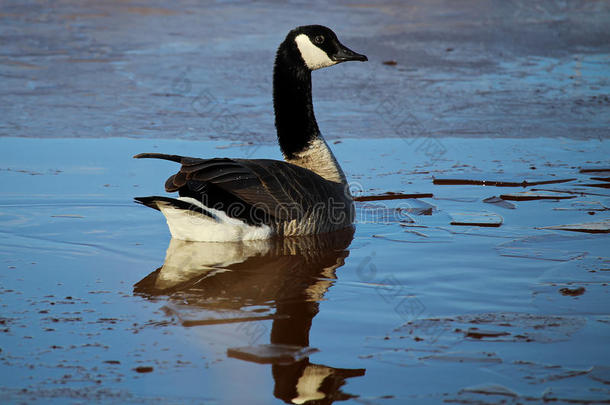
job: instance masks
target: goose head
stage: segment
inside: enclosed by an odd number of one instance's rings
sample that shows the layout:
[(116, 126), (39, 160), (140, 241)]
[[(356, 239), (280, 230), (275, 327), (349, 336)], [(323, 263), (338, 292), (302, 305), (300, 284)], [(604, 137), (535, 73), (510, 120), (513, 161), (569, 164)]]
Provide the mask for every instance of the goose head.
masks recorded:
[[(368, 61), (367, 57), (351, 50), (341, 43), (332, 29), (319, 25), (309, 25), (294, 28), (286, 37), (279, 47), (276, 56), (273, 77), (273, 99), (278, 142), (283, 155), (288, 162), (311, 170), (325, 178), (335, 181), (344, 181), (345, 177), (328, 146), (323, 139), (316, 122), (312, 100), (311, 71), (348, 61)], [(310, 149), (313, 154), (311, 159), (304, 154)]]
[(330, 29), (324, 26), (318, 25), (310, 25), (294, 28), (287, 36), (285, 41), (280, 47), (279, 52), (284, 51), (286, 56), (292, 57), (299, 60), (293, 60), (293, 64), (310, 71), (330, 66), (347, 61), (368, 61), (367, 57), (351, 50), (341, 43), (334, 32)]

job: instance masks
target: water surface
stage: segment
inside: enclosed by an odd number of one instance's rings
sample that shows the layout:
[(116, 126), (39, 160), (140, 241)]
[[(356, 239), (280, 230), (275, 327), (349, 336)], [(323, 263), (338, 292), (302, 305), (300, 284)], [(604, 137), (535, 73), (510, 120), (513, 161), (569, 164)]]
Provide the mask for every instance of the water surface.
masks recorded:
[[(297, 403), (315, 399), (321, 403), (343, 400), (353, 403), (457, 402), (538, 403), (541, 399), (593, 403), (608, 400), (608, 275), (608, 234), (548, 229), (544, 227), (592, 223), (608, 232), (610, 199), (605, 180), (609, 167), (607, 141), (482, 139), (437, 139), (447, 152), (436, 160), (403, 139), (346, 140), (333, 145), (357, 195), (421, 194), (433, 197), (358, 202), (356, 232), (331, 237), (230, 244), (192, 244), (172, 240), (160, 213), (133, 203), (131, 197), (160, 193), (163, 179), (177, 168), (171, 162), (134, 160), (129, 157), (141, 151), (190, 152), (199, 156), (280, 157), (275, 147), (230, 146), (227, 142), (110, 139), (92, 140), (2, 139), (0, 246), (2, 252), (0, 360), (3, 380), (0, 392), (3, 401), (54, 403), (102, 401), (106, 402)], [(504, 187), (469, 184), (441, 184), (443, 180), (530, 183), (556, 181), (549, 184)], [(486, 199), (525, 192), (568, 197), (520, 200)]]

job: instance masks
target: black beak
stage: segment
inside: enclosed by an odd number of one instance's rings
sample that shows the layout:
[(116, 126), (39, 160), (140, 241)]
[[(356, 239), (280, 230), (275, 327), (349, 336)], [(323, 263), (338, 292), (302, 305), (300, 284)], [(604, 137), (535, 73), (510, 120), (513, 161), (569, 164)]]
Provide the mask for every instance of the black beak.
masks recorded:
[(368, 61), (368, 59), (365, 55), (359, 54), (353, 51), (341, 44), (337, 42), (337, 46), (338, 50), (334, 55), (330, 55), (330, 59), (339, 63), (346, 61)]

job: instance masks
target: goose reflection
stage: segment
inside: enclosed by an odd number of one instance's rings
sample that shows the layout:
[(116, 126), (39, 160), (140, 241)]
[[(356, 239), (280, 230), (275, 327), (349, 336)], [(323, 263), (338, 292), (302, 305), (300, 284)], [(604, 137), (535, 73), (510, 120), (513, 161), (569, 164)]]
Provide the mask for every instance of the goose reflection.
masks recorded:
[(353, 238), (353, 229), (339, 232), (305, 237), (224, 243), (188, 242), (172, 239), (163, 265), (134, 286), (134, 293), (153, 299), (167, 298), (170, 310), (185, 326), (189, 326), (237, 322), (253, 344), (267, 331), (258, 320), (272, 319), (270, 344), (231, 348), (227, 352), (230, 357), (261, 363), (270, 363), (275, 384), (274, 395), (287, 403), (304, 404), (327, 404), (355, 397), (340, 390), (347, 378), (364, 375), (365, 369), (342, 369), (310, 363), (308, 355), (316, 350), (309, 348), (309, 333), (313, 319), (319, 310), (319, 303), (336, 278), (336, 270), (343, 265), (349, 253), (347, 249)]

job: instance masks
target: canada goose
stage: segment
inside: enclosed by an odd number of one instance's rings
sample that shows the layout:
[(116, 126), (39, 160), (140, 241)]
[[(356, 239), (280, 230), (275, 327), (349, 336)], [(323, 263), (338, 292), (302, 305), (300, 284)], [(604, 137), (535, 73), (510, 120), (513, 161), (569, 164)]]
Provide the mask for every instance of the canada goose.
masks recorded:
[(179, 198), (154, 196), (135, 198), (137, 202), (159, 210), (165, 215), (173, 238), (192, 241), (227, 241), (265, 239), (275, 235), (284, 236), (304, 235), (328, 232), (352, 226), (354, 214), (352, 197), (349, 191), (346, 178), (335, 157), (319, 131), (312, 105), (311, 71), (346, 61), (366, 61), (367, 57), (352, 51), (340, 43), (333, 31), (321, 25), (301, 26), (289, 32), (276, 53), (273, 80), (273, 96), (278, 142), (285, 161), (262, 159), (251, 160), (222, 158), (204, 159), (154, 153), (137, 154), (134, 158), (159, 158), (182, 164), (180, 171), (170, 177), (165, 184), (166, 192), (179, 192)]

